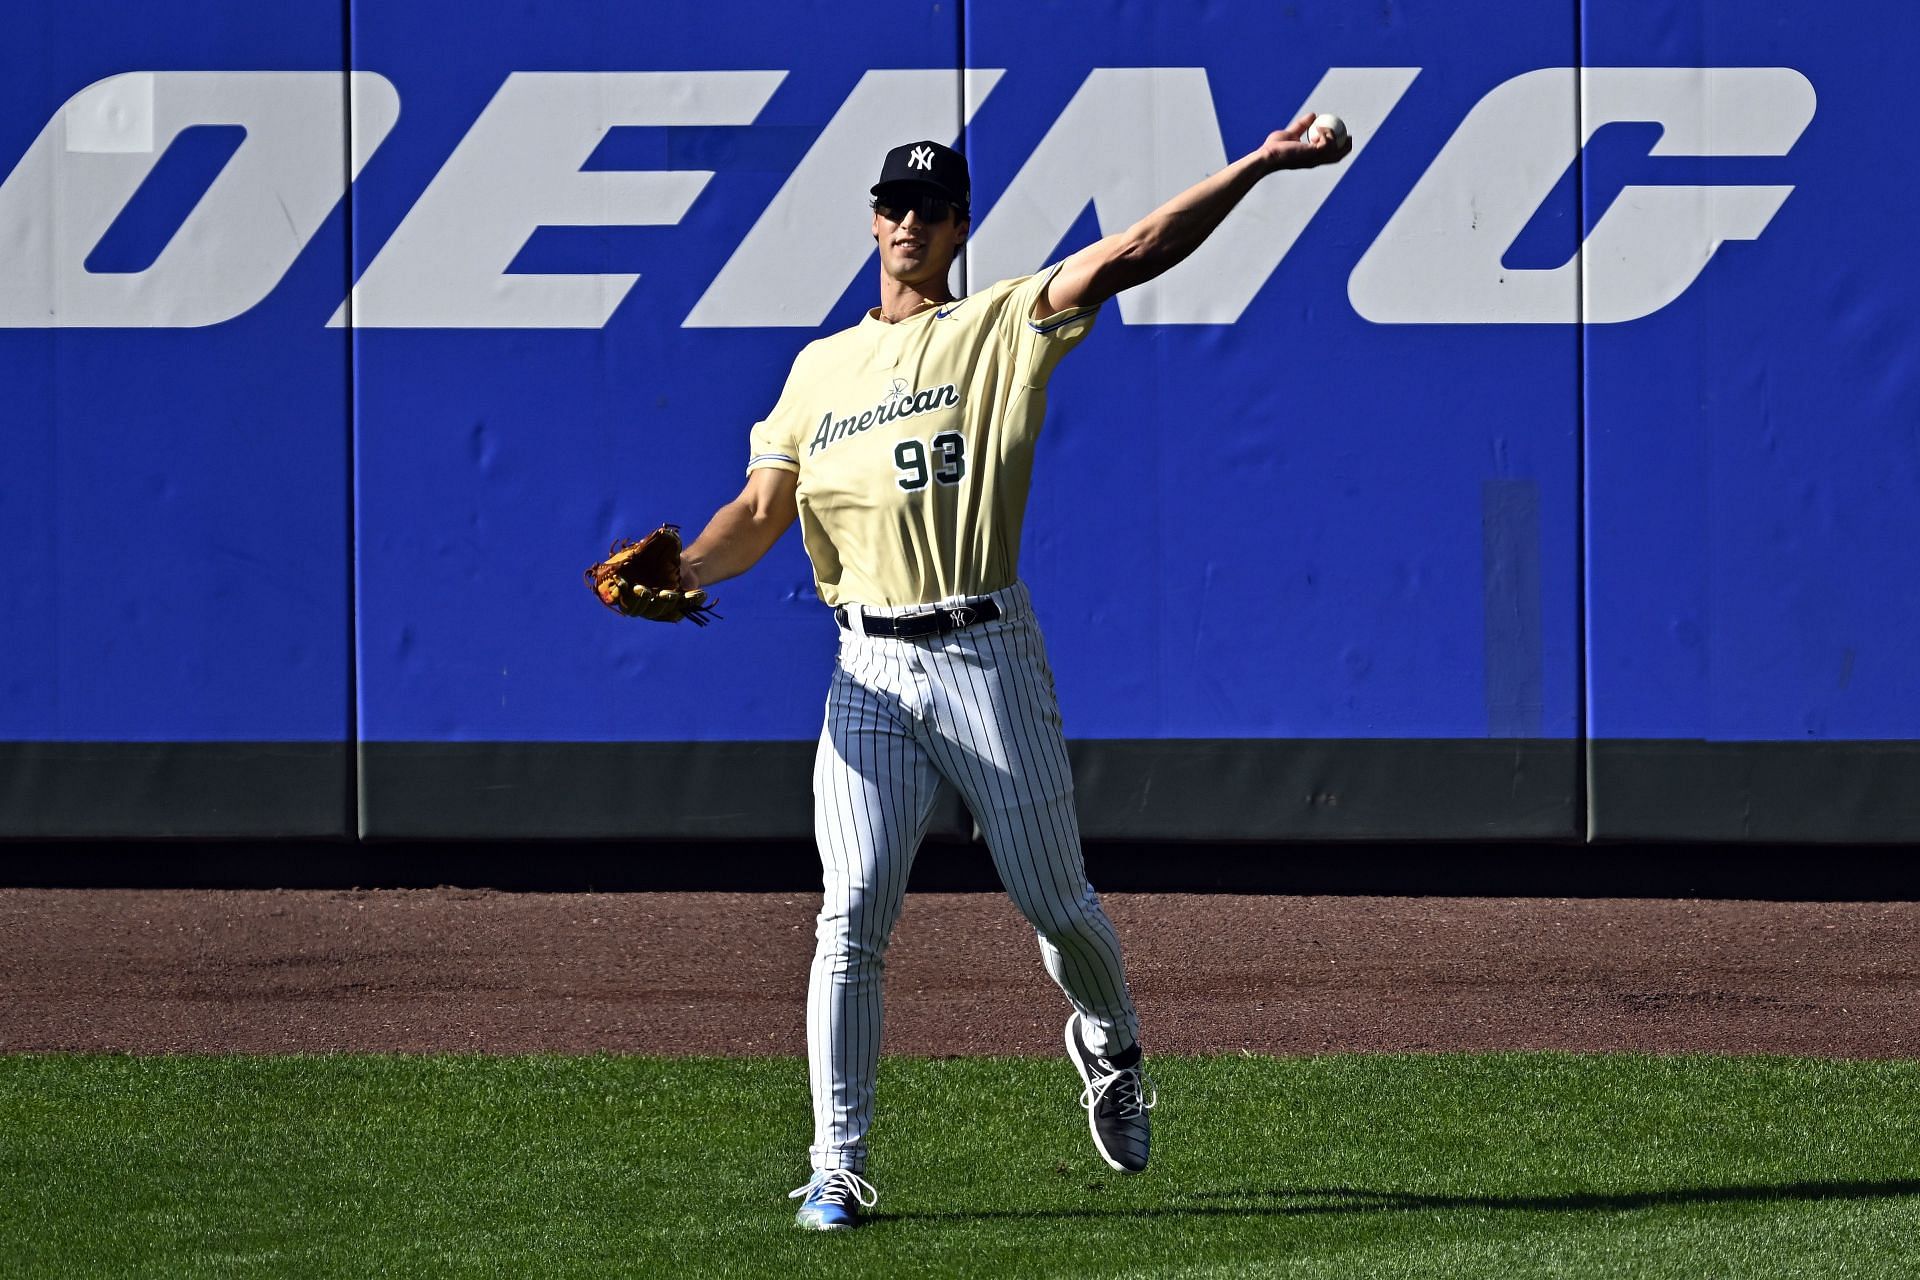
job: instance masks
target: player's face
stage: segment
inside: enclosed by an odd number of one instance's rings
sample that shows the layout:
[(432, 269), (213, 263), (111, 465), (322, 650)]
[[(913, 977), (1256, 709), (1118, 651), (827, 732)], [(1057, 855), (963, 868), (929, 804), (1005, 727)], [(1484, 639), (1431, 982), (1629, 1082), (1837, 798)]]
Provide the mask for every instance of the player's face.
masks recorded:
[(938, 279), (943, 281), (971, 226), (952, 205), (937, 196), (912, 191), (896, 193), (891, 192), (876, 198), (872, 230), (880, 249), (882, 265), (887, 274), (905, 283), (917, 285)]

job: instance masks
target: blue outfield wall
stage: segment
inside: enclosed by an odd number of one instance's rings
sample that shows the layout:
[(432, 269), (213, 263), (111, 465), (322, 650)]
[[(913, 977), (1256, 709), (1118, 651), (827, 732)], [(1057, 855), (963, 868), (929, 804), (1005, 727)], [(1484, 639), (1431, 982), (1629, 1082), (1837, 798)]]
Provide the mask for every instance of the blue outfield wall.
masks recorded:
[(1910, 306), (1917, 108), (1898, 61), (1920, 31), (1911, 5), (1863, 0), (1810, 11), (1782, 0), (1177, 7), (1141, 4), (796, 5), (493, 6), (417, 0), (256, 7), (208, 0), (144, 8), (42, 4), (17, 19), (0, 100), (0, 354), (13, 396), (0, 427), (0, 530), (13, 588), (0, 603), (0, 835), (781, 836), (807, 831), (807, 769), (836, 638), (795, 535), (719, 595), (724, 622), (703, 630), (629, 624), (597, 608), (579, 574), (612, 541), (669, 519), (695, 528), (740, 486), (748, 436), (805, 341), (858, 319), (876, 290), (864, 190), (886, 145), (926, 135), (963, 144), (975, 170), (970, 285), (1033, 271), (1145, 212), (1310, 106), (1346, 116), (1359, 144), (1342, 167), (1269, 179), (1192, 262), (1113, 303), (1055, 378), (1022, 556), (1048, 635), (1090, 835), (1112, 837), (1920, 839), (1920, 571), (1920, 321)]

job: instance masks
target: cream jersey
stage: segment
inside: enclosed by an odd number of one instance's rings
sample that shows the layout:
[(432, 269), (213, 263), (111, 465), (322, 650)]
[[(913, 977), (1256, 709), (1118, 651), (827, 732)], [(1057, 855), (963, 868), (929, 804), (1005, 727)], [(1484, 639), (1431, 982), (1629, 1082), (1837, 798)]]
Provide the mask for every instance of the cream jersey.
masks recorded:
[(748, 471), (770, 467), (797, 472), (797, 500), (804, 541), (825, 604), (916, 605), (998, 590), (1014, 584), (1035, 445), (1046, 410), (1045, 387), (1058, 360), (1090, 331), (1097, 308), (1062, 312), (1035, 322), (1031, 312), (1053, 271), (1006, 281), (889, 325), (872, 312), (854, 327), (811, 343), (799, 353), (774, 410), (752, 429)]

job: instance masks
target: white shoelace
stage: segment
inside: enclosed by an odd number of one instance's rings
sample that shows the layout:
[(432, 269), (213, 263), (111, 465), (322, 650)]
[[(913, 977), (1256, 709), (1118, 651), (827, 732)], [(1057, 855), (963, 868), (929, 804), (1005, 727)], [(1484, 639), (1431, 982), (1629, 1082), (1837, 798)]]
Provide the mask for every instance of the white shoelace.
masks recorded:
[(808, 1183), (789, 1192), (789, 1198), (803, 1198), (818, 1189), (824, 1193), (835, 1194), (841, 1199), (852, 1199), (863, 1207), (871, 1207), (877, 1203), (877, 1189), (852, 1170), (819, 1171)]
[(1118, 1084), (1118, 1112), (1122, 1119), (1138, 1118), (1144, 1111), (1152, 1109), (1157, 1104), (1157, 1089), (1138, 1067), (1114, 1070), (1109, 1074), (1092, 1078), (1083, 1090), (1080, 1100), (1081, 1107), (1091, 1109), (1103, 1101), (1107, 1093)]

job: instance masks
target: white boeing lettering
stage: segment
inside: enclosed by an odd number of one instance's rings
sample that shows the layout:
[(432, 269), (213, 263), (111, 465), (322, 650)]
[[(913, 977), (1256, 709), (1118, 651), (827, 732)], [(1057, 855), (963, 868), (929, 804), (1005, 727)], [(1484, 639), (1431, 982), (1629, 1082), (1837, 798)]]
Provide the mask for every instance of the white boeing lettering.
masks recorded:
[[(0, 327), (192, 327), (243, 315), (272, 291), (394, 125), (401, 105), (393, 85), (376, 73), (133, 71), (85, 87), (52, 116), (0, 188)], [(1792, 190), (1792, 185), (1637, 185), (1625, 187), (1569, 261), (1548, 269), (1506, 269), (1503, 258), (1592, 134), (1609, 123), (1647, 121), (1663, 126), (1652, 156), (1782, 156), (1793, 147), (1817, 109), (1814, 86), (1790, 67), (1538, 69), (1504, 82), (1473, 107), (1350, 274), (1347, 294), (1357, 313), (1379, 324), (1621, 323), (1656, 312), (1684, 294), (1725, 241), (1758, 238)], [(710, 171), (584, 172), (582, 166), (611, 127), (751, 125), (786, 71), (518, 72), (508, 76), (328, 323), (368, 328), (601, 328), (640, 278), (636, 274), (509, 274), (513, 259), (541, 226), (676, 225), (712, 177)], [(978, 226), (959, 267), (964, 290), (1043, 267), (1090, 203), (1104, 232), (1119, 229), (1228, 159), (1204, 68), (1099, 68), (1091, 72)], [(998, 69), (967, 70), (957, 96), (951, 69), (867, 71), (684, 319), (684, 327), (818, 327), (873, 254), (863, 219), (846, 216), (845, 192), (867, 187), (876, 157), (901, 136), (954, 139), (1004, 74)], [(1306, 99), (1339, 104), (1356, 140), (1349, 161), (1261, 184), (1181, 268), (1117, 298), (1121, 321), (1131, 324), (1235, 323), (1418, 76), (1419, 68), (1330, 68)], [(88, 272), (84, 263), (181, 131), (199, 125), (241, 125), (245, 138), (149, 267), (135, 272)]]
[[(1497, 87), (1472, 110), (1351, 274), (1348, 293), (1356, 312), (1377, 323), (1615, 323), (1641, 318), (1672, 303), (1694, 282), (1723, 241), (1758, 237), (1791, 191), (1791, 186), (1630, 186), (1624, 189), (1571, 259), (1558, 268), (1515, 270), (1502, 266), (1503, 257), (1587, 140), (1606, 123), (1653, 120), (1665, 128), (1651, 155), (1778, 156), (1788, 152), (1814, 115), (1816, 94), (1804, 75), (1787, 68), (1560, 68), (1528, 72)], [(1574, 115), (1577, 90), (1586, 134), (1576, 142), (1565, 126)]]
[[(618, 126), (741, 125), (752, 123), (786, 73), (782, 71), (512, 73), (354, 288), (350, 303), (355, 327), (510, 328), (597, 328), (603, 326), (639, 277), (632, 274), (508, 274), (507, 268), (535, 230), (544, 226), (671, 225), (679, 221), (712, 176), (711, 171), (582, 171), (581, 167), (610, 128)], [(330, 323), (345, 323), (345, 306)]]
[[(216, 324), (244, 314), (271, 292), (344, 194), (348, 183), (395, 123), (400, 103), (392, 84), (376, 73), (135, 71), (109, 77), (78, 91), (47, 123), (0, 189), (0, 327), (192, 327)], [(83, 264), (182, 130), (200, 125), (236, 125), (246, 129), (244, 139), (151, 264), (138, 272), (92, 272)], [(349, 154), (343, 96), (355, 103), (351, 162), (343, 169), (342, 156)]]
[[(877, 158), (903, 135), (955, 139), (963, 122), (956, 107), (953, 72), (943, 70), (873, 70), (865, 74), (685, 319), (684, 327), (818, 327), (875, 250), (866, 221), (847, 208), (848, 192), (865, 192), (872, 183)], [(966, 72), (965, 113), (967, 120), (1002, 76), (998, 69), (977, 69)]]
[[(1204, 68), (1099, 68), (1090, 74), (980, 226), (969, 251), (969, 289), (1041, 268), (1091, 200), (1103, 234), (1123, 230), (1170, 197), (1229, 163)], [(1343, 180), (1420, 69), (1416, 68), (1332, 68), (1306, 96), (1305, 102), (1338, 102), (1354, 139), (1354, 152), (1345, 163), (1293, 174), (1257, 186), (1201, 247), (1176, 270), (1116, 298), (1122, 318), (1128, 324), (1230, 324), (1238, 319), (1338, 183)]]

